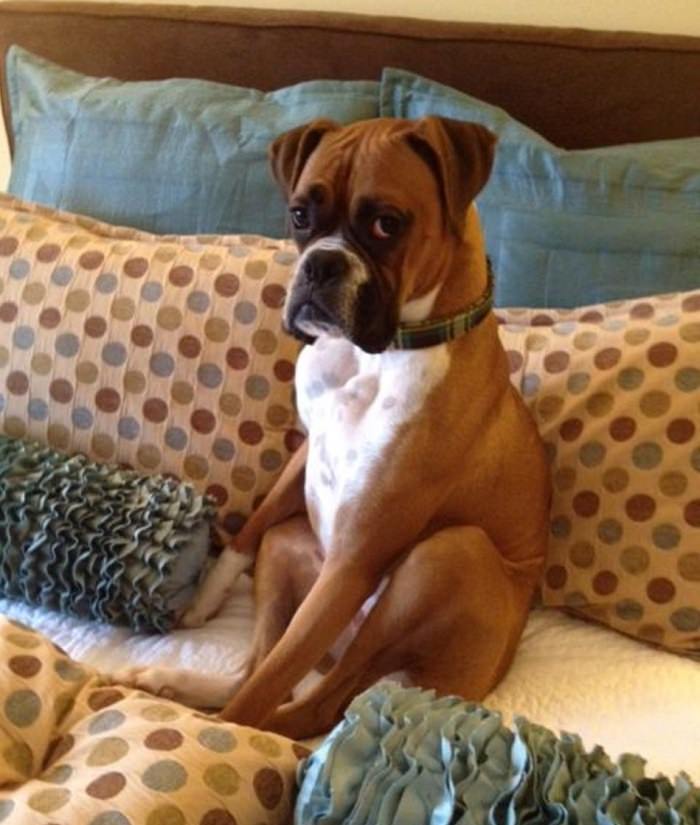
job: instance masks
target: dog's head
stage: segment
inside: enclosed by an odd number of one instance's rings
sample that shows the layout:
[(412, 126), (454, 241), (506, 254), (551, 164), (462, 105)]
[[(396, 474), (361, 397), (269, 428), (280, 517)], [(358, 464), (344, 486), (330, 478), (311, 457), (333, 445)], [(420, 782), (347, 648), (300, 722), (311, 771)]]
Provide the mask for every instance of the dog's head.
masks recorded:
[(493, 161), (495, 137), (481, 125), (428, 116), (420, 121), (377, 119), (342, 127), (330, 121), (318, 120), (280, 136), (270, 147), (271, 168), (287, 199), (293, 236), (301, 252), (289, 291), (283, 318), (287, 330), (308, 343), (324, 332), (344, 336), (367, 352), (382, 352), (392, 341), (404, 306), (434, 292), (454, 251), (464, 242), (463, 234), (467, 209), (488, 178)]

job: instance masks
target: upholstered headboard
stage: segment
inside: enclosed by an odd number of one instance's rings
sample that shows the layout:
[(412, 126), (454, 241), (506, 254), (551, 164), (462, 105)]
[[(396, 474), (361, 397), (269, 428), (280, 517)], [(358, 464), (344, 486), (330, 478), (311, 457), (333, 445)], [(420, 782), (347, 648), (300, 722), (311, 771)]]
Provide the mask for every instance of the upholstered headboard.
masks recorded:
[(4, 55), (13, 42), (61, 64), (89, 74), (114, 76), (123, 79), (153, 79), (171, 76), (206, 78), (265, 90), (312, 78), (377, 79), (384, 65), (411, 69), (502, 107), (557, 144), (570, 148), (700, 135), (700, 38), (694, 37), (445, 22), (314, 12), (283, 12), (228, 8), (64, 2), (0, 2), (0, 44), (3, 115), (8, 118), (4, 79)]

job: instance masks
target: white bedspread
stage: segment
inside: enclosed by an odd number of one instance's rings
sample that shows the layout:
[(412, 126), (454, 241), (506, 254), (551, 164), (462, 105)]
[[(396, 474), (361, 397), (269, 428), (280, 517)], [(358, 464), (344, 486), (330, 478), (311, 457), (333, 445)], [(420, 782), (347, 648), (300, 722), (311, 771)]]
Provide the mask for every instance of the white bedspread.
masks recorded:
[[(488, 698), (485, 704), (502, 711), (507, 722), (517, 714), (555, 730), (580, 733), (587, 748), (600, 743), (614, 758), (624, 751), (635, 752), (647, 758), (649, 774), (662, 772), (672, 776), (683, 770), (700, 784), (700, 663), (648, 647), (606, 629), (579, 621), (550, 609), (533, 610), (514, 663), (506, 678)], [(55, 613), (0, 599), (0, 611), (40, 630), (71, 654), (107, 673), (132, 664), (160, 664), (217, 673), (239, 669), (252, 634), (253, 611), (250, 579), (245, 576), (220, 615), (201, 629), (176, 631), (166, 636), (142, 636), (123, 629), (75, 620)]]

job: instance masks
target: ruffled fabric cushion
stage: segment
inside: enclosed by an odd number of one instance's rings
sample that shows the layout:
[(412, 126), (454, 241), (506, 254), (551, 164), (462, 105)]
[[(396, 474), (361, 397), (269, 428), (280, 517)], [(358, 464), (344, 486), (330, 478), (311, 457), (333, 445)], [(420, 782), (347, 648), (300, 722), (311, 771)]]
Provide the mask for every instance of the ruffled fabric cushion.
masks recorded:
[(700, 793), (683, 774), (673, 783), (664, 777), (645, 778), (643, 758), (623, 755), (615, 764), (599, 746), (587, 753), (578, 735), (556, 736), (547, 729), (518, 718), (511, 729), (502, 724), (500, 714), (454, 697), (435, 698), (435, 693), (384, 682), (354, 699), (343, 720), (300, 768), (300, 789), (296, 809), (296, 822), (353, 825), (488, 825), (524, 823), (620, 824), (693, 823), (700, 822)]
[(175, 611), (189, 599), (208, 552), (209, 527), (216, 513), (212, 502), (188, 485), (163, 476), (149, 476), (111, 466), (96, 464), (80, 454), (71, 458), (36, 444), (0, 436), (0, 592), (4, 595), (80, 617), (129, 626), (138, 631), (168, 631), (174, 625)]

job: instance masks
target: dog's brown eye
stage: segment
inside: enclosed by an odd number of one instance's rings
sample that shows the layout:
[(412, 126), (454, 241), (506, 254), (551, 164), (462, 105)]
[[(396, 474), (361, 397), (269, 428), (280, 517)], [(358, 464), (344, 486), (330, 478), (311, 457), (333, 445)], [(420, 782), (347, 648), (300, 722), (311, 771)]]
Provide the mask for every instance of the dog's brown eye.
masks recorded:
[(308, 229), (310, 225), (310, 221), (308, 211), (305, 207), (294, 207), (290, 209), (290, 213), (293, 225), (296, 229), (303, 230)]
[(381, 215), (373, 221), (371, 229), (372, 235), (378, 239), (385, 240), (390, 238), (397, 234), (400, 229), (401, 225), (400, 219), (393, 215)]

